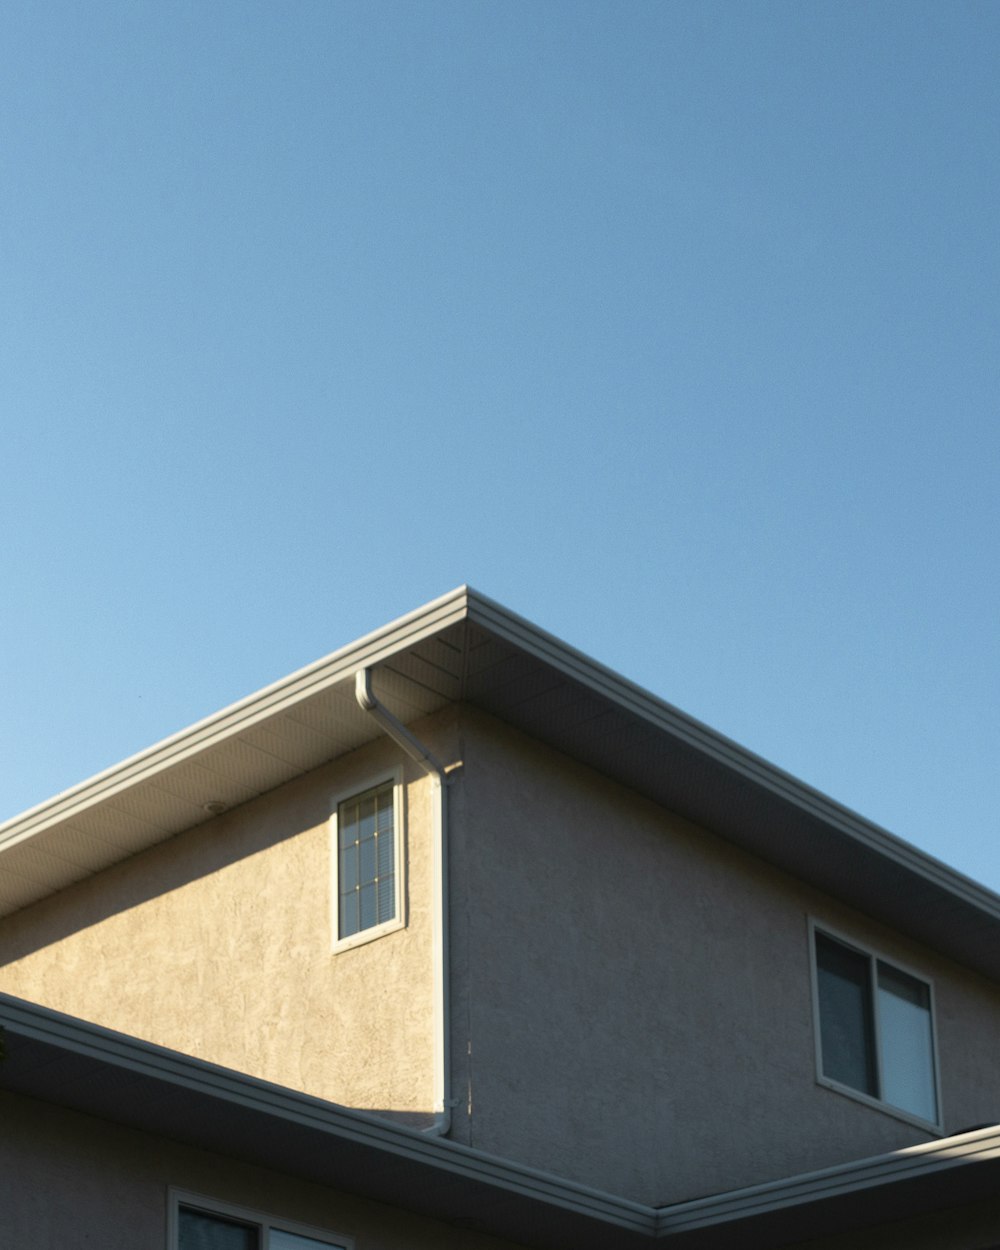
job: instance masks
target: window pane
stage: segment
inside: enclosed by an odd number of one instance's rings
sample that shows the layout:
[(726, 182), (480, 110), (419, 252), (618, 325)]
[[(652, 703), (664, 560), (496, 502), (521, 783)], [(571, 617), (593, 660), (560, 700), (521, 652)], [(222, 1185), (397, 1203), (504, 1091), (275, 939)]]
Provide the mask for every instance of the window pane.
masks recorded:
[(269, 1238), (269, 1250), (337, 1250), (337, 1244), (319, 1240), (283, 1231), (272, 1229)]
[(357, 804), (352, 802), (340, 804), (338, 819), (338, 839), (340, 847), (346, 847), (354, 844), (358, 837), (357, 822)]
[(338, 807), (338, 861), (339, 901), (338, 934), (340, 938), (349, 937), (395, 917), (395, 841), (394, 784), (389, 783), (346, 800)]
[(391, 787), (386, 787), (378, 796), (377, 828), (379, 833), (391, 830), (393, 826), (393, 792)]
[(359, 893), (360, 903), (360, 929), (367, 929), (377, 924), (376, 915), (376, 887), (373, 883), (362, 887)]
[(381, 877), (378, 883), (378, 899), (377, 903), (378, 917), (378, 923), (382, 923), (394, 918), (395, 912), (395, 883), (394, 876), (390, 875), (385, 877)]
[(358, 855), (356, 847), (352, 846), (340, 851), (339, 868), (339, 889), (342, 894), (353, 890), (358, 885)]
[(375, 832), (375, 819), (376, 797), (373, 793), (359, 801), (359, 835), (362, 839), (373, 837)]
[(362, 884), (373, 881), (376, 875), (376, 845), (374, 837), (362, 841), (359, 846), (360, 858), (359, 878)]
[(878, 966), (879, 1019), (883, 1081), (883, 1099), (893, 1105), (932, 1122), (937, 1120), (929, 987), (925, 984), (881, 962)]
[(870, 959), (817, 932), (816, 950), (821, 1037), (822, 1069), (825, 1076), (866, 1094), (878, 1096), (873, 1038), (872, 1003), (870, 980)]
[(339, 937), (344, 938), (359, 932), (359, 895), (356, 890), (340, 895)]
[(179, 1211), (179, 1250), (259, 1250), (258, 1228), (183, 1207)]
[(391, 830), (379, 835), (377, 843), (378, 873), (379, 877), (390, 875), (394, 870), (394, 855), (393, 834)]

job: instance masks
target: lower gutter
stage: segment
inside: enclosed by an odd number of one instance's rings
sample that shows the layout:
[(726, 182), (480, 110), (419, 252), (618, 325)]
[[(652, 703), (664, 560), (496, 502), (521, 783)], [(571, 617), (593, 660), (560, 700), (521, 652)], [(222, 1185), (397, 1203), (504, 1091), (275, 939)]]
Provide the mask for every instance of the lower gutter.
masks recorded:
[(474, 1211), (479, 1229), (523, 1243), (584, 1250), (633, 1247), (664, 1239), (681, 1247), (744, 1250), (752, 1246), (776, 1246), (857, 1227), (857, 1213), (864, 1208), (866, 1227), (941, 1207), (996, 1197), (1000, 1190), (1000, 1124), (895, 1152), (666, 1207), (643, 1204), (211, 1064), (0, 993), (0, 1033), (7, 1053), (0, 1063), (0, 1088), (199, 1146), (446, 1220)]

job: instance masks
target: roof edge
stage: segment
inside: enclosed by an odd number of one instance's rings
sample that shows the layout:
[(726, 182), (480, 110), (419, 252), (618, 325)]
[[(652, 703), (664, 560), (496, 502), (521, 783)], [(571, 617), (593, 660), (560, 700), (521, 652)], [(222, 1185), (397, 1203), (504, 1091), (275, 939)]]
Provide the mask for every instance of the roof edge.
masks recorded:
[(922, 1181), (954, 1167), (1000, 1158), (1000, 1125), (993, 1125), (886, 1154), (870, 1157), (759, 1185), (658, 1208), (657, 1233), (664, 1235), (725, 1223), (752, 1216), (774, 1213), (813, 1202), (855, 1194), (864, 1190), (910, 1180)]
[(466, 619), (651, 726), (651, 730), (669, 735), (740, 778), (923, 881), (994, 922), (1000, 922), (999, 894), (849, 809), (471, 587), (463, 585), (58, 794), (0, 825), (0, 853), (142, 782), (152, 781), (162, 772), (218, 745), (338, 682), (358, 668), (377, 665), (401, 651)]
[(933, 884), (961, 898), (966, 903), (1000, 921), (1000, 894), (859, 814), (603, 664), (488, 597), (467, 586), (469, 620), (485, 628), (655, 726), (710, 757), (755, 785), (763, 788)]
[(192, 755), (216, 745), (308, 695), (321, 691), (357, 668), (377, 663), (421, 638), (465, 618), (469, 593), (463, 585), (308, 665), (198, 721), (0, 824), (0, 851), (141, 780), (145, 780)]

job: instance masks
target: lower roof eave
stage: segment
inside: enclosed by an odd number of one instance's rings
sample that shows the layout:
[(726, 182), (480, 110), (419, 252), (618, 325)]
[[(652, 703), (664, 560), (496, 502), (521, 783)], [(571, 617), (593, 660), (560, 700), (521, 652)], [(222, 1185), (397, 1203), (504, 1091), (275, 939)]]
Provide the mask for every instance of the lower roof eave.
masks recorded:
[(1000, 1125), (990, 1125), (929, 1143), (780, 1180), (658, 1208), (656, 1234), (681, 1250), (758, 1250), (851, 1232), (1000, 1196)]
[(0, 1068), (0, 1090), (25, 1095), (161, 1137), (284, 1173), (528, 1246), (570, 1250), (606, 1250), (609, 1235), (622, 1250), (648, 1245), (656, 1227), (653, 1208), (350, 1109), (236, 1072), (0, 993), (0, 1022), (6, 1053)]
[(523, 1245), (570, 1250), (625, 1250), (661, 1241), (683, 1250), (761, 1250), (990, 1198), (1000, 1193), (1000, 1124), (905, 1150), (666, 1207), (649, 1206), (232, 1071), (0, 993), (0, 1021), (6, 1052), (0, 1068), (0, 1088), (129, 1127), (366, 1197)]

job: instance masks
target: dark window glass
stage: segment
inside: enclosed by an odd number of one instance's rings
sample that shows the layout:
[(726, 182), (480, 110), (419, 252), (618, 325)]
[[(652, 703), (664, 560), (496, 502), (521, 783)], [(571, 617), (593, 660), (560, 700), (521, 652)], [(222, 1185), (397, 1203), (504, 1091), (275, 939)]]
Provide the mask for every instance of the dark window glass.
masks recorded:
[(259, 1231), (256, 1227), (218, 1216), (182, 1207), (179, 1211), (179, 1250), (260, 1250)]
[(269, 1244), (269, 1250), (338, 1250), (337, 1247), (326, 1241), (320, 1241), (313, 1238), (278, 1230), (271, 1230)]
[(871, 961), (867, 956), (817, 933), (816, 951), (823, 1074), (828, 1078), (874, 1097), (878, 1097), (875, 1056), (871, 980)]

